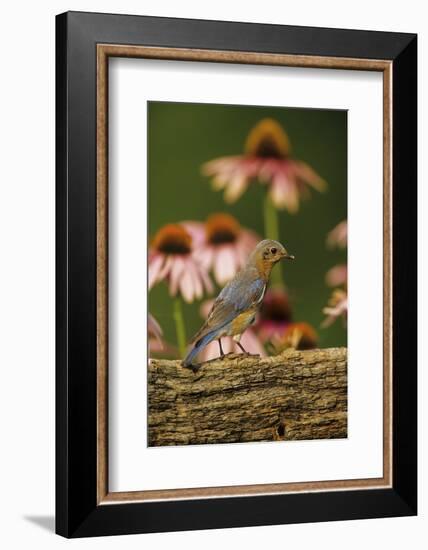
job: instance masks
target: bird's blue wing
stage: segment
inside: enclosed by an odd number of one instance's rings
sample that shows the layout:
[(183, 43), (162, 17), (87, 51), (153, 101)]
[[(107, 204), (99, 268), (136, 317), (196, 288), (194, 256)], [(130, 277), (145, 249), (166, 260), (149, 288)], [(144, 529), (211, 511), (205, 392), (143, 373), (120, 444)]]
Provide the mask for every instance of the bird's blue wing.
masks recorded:
[(244, 286), (238, 285), (230, 299), (234, 302), (237, 313), (240, 313), (257, 305), (263, 297), (266, 284), (264, 280), (259, 278)]
[(255, 306), (263, 296), (265, 288), (265, 283), (262, 279), (258, 278), (247, 281), (238, 279), (233, 281), (222, 290), (214, 304), (207, 319), (207, 323), (208, 327), (213, 327), (224, 326), (231, 321), (241, 313)]

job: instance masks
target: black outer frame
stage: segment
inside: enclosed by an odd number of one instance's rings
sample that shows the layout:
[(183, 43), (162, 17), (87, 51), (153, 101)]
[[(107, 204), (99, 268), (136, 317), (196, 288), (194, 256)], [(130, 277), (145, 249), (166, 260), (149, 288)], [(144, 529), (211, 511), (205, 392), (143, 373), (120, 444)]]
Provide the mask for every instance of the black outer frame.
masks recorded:
[[(56, 243), (56, 533), (66, 537), (76, 537), (325, 521), (415, 515), (417, 511), (417, 344), (416, 340), (417, 310), (417, 188), (417, 35), (410, 34), (193, 20), (74, 12), (56, 16)], [(156, 46), (372, 59), (393, 61), (393, 446), (393, 487), (389, 488), (155, 502), (97, 505), (96, 356), (96, 43)]]

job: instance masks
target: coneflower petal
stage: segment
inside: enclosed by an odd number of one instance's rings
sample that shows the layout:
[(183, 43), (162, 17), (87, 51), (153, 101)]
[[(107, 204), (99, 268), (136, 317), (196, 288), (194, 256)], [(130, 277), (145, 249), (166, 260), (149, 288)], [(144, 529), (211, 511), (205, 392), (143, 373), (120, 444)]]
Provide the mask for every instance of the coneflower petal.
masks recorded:
[(179, 283), (180, 287), (180, 291), (184, 299), (187, 303), (191, 303), (193, 301), (194, 293), (194, 288), (192, 282), (192, 277), (189, 270), (184, 270), (180, 279)]
[(334, 287), (342, 285), (347, 282), (347, 264), (341, 264), (333, 267), (327, 272), (326, 277), (326, 282), (329, 286)]
[(190, 262), (187, 262), (186, 269), (188, 269), (193, 281), (193, 286), (195, 295), (197, 298), (201, 298), (203, 294), (203, 290), (202, 283), (197, 265), (192, 261), (188, 261)]
[(236, 202), (241, 196), (244, 192), (248, 184), (247, 176), (239, 174), (236, 174), (225, 189), (224, 196), (225, 201), (230, 204)]
[(208, 245), (195, 252), (194, 256), (199, 264), (206, 270), (210, 270), (213, 263), (214, 253), (214, 248), (210, 245)]
[(207, 271), (203, 268), (200, 268), (200, 274), (207, 293), (211, 294), (213, 292), (214, 288), (211, 280), (209, 276)]
[[(163, 332), (159, 324), (155, 318), (149, 313), (148, 316), (148, 334), (156, 341), (158, 345), (156, 349), (162, 350), (164, 346), (162, 340)], [(153, 347), (153, 341), (151, 344), (149, 338), (149, 347), (152, 351)]]
[(235, 169), (241, 158), (240, 156), (228, 156), (226, 157), (220, 157), (207, 162), (203, 164), (201, 170), (204, 175), (212, 176), (218, 174), (216, 173), (228, 172)]
[(258, 174), (258, 178), (264, 183), (269, 183), (272, 179), (279, 168), (278, 161), (274, 159), (266, 159), (261, 162)]
[(158, 280), (162, 280), (166, 278), (168, 276), (173, 265), (173, 258), (170, 254), (169, 256), (166, 256), (166, 259), (164, 264), (158, 275)]
[(177, 293), (180, 279), (183, 271), (185, 267), (185, 264), (181, 257), (176, 257), (173, 263), (169, 275), (170, 293), (174, 297)]
[(149, 261), (148, 272), (148, 286), (150, 290), (159, 279), (159, 274), (161, 270), (165, 257), (162, 255), (156, 255), (155, 253), (152, 260)]
[(307, 164), (302, 161), (293, 161), (293, 168), (296, 175), (299, 178), (310, 185), (315, 189), (321, 192), (325, 190), (327, 186), (326, 182)]
[(213, 267), (215, 278), (218, 284), (223, 285), (227, 282), (231, 280), (234, 276), (236, 272), (236, 261), (235, 256), (230, 246), (222, 246), (216, 253)]
[(180, 224), (184, 227), (191, 236), (192, 240), (192, 250), (196, 249), (200, 247), (204, 244), (205, 240), (205, 230), (203, 222), (191, 221), (185, 221)]
[(327, 238), (327, 245), (331, 248), (336, 246), (341, 248), (345, 248), (347, 246), (348, 228), (347, 220), (344, 220), (335, 226), (334, 229), (329, 232)]

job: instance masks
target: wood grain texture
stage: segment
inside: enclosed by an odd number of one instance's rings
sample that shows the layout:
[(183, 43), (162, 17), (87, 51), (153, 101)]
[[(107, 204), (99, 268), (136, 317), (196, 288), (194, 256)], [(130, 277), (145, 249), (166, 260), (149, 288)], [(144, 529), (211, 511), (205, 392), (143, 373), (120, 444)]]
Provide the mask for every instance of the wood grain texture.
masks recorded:
[(345, 57), (323, 56), (253, 52), (249, 51), (228, 51), (190, 48), (157, 47), (138, 45), (106, 44), (98, 43), (97, 50), (109, 57), (122, 57), (175, 60), (203, 62), (212, 62), (246, 64), (269, 65), (340, 69), (345, 69), (371, 71), (384, 71), (390, 64), (390, 60), (353, 58)]
[(149, 446), (245, 442), (284, 440), (303, 440), (347, 437), (347, 348), (331, 348), (321, 350), (295, 351), (289, 350), (278, 356), (263, 358), (230, 353), (226, 358), (205, 363), (196, 374), (182, 367), (179, 361), (161, 360), (151, 360), (148, 370), (149, 433)]

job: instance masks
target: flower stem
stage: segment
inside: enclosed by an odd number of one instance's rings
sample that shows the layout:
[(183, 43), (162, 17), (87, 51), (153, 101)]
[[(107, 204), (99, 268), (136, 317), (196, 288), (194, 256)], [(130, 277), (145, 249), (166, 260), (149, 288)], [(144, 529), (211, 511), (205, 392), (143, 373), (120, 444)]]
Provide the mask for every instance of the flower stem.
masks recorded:
[(181, 359), (184, 358), (186, 350), (186, 345), (187, 341), (182, 307), (182, 303), (180, 298), (176, 297), (174, 301), (174, 305), (173, 316), (175, 323), (176, 329), (177, 343)]
[[(279, 227), (278, 212), (271, 200), (269, 194), (265, 192), (264, 209), (264, 220), (265, 238), (279, 241)], [(283, 286), (282, 271), (282, 266), (280, 262), (276, 265), (272, 272), (271, 280), (274, 285), (279, 285)]]

